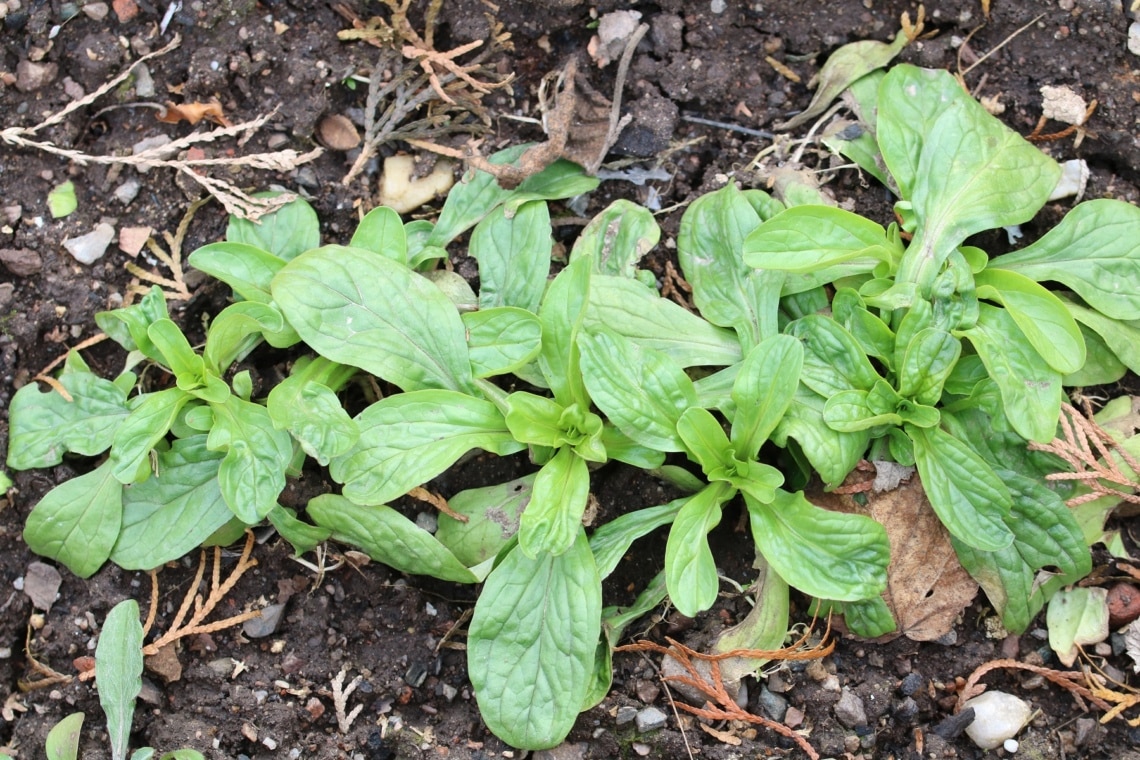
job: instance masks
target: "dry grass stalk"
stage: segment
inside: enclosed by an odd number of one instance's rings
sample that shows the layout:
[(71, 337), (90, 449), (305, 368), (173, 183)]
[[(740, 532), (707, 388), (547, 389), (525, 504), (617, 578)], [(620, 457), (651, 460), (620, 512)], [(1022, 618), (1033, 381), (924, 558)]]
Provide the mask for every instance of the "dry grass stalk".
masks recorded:
[[(709, 721), (723, 721), (738, 720), (763, 726), (794, 741), (810, 759), (819, 760), (819, 755), (801, 734), (782, 724), (752, 713), (740, 707), (726, 689), (721, 674), (720, 661), (735, 657), (783, 661), (820, 659), (834, 651), (835, 643), (829, 640), (830, 627), (822, 639), (828, 643), (805, 648), (811, 629), (790, 646), (777, 650), (738, 649), (714, 654), (701, 653), (667, 637), (668, 646), (647, 641), (616, 647), (615, 651), (653, 652), (676, 660), (687, 674), (662, 676), (663, 682), (673, 682), (687, 686), (705, 696), (707, 700), (704, 707), (696, 707), (670, 699), (673, 706)], [(709, 662), (710, 672), (708, 676), (701, 673), (694, 661)]]
[[(225, 580), (221, 580), (221, 547), (215, 547), (209, 596), (204, 601), (198, 589), (204, 575), (207, 562), (206, 551), (202, 551), (195, 577), (168, 631), (156, 640), (143, 648), (143, 653), (148, 656), (156, 655), (159, 650), (181, 638), (206, 633), (211, 633), (241, 624), (250, 619), (261, 616), (260, 610), (247, 611), (216, 622), (204, 623), (205, 618), (217, 607), (245, 573), (259, 563), (251, 555), (255, 542), (252, 531), (247, 531), (245, 545), (236, 565)], [(152, 586), (151, 603), (144, 629), (144, 636), (151, 628), (156, 618), (159, 601), (159, 589), (156, 571), (151, 571)], [(186, 621), (192, 605), (195, 613)]]
[(126, 80), (136, 67), (148, 60), (165, 54), (180, 45), (180, 37), (176, 36), (173, 41), (161, 49), (141, 57), (117, 76), (81, 99), (76, 100), (32, 127), (7, 127), (0, 131), (0, 141), (13, 146), (37, 150), (69, 159), (80, 165), (95, 164), (124, 165), (139, 168), (172, 168), (198, 183), (224, 206), (230, 214), (253, 220), (280, 207), (294, 198), (287, 193), (271, 198), (255, 198), (226, 180), (198, 172), (210, 167), (242, 167), (282, 172), (291, 170), (314, 159), (322, 152), (319, 148), (303, 154), (290, 150), (216, 158), (173, 158), (176, 154), (200, 143), (213, 142), (222, 138), (239, 137), (241, 144), (274, 115), (275, 111), (249, 121), (204, 132), (195, 132), (166, 144), (126, 156), (100, 156), (58, 146), (46, 139), (37, 139), (41, 131), (58, 124), (77, 110), (91, 104)]
[(127, 262), (123, 265), (136, 279), (129, 284), (127, 290), (131, 295), (145, 295), (149, 289), (141, 284), (139, 279), (164, 288), (164, 294), (167, 300), (188, 300), (191, 295), (184, 279), (184, 271), (182, 265), (182, 250), (184, 241), (191, 222), (199, 209), (209, 202), (211, 196), (206, 196), (191, 203), (173, 235), (164, 231), (163, 236), (170, 252), (162, 250), (152, 237), (146, 241), (147, 249), (170, 270), (172, 278), (167, 278), (143, 269), (133, 262)]
[[(1083, 414), (1070, 404), (1064, 403), (1060, 419), (1061, 436), (1046, 444), (1029, 443), (1030, 450), (1049, 452), (1061, 458), (1072, 468), (1072, 472), (1060, 472), (1047, 475), (1047, 480), (1075, 480), (1090, 488), (1091, 492), (1069, 499), (1068, 506), (1075, 506), (1110, 495), (1132, 504), (1140, 504), (1140, 496), (1134, 493), (1140, 476), (1140, 464), (1089, 416)], [(1125, 473), (1117, 463), (1116, 455), (1132, 473)]]

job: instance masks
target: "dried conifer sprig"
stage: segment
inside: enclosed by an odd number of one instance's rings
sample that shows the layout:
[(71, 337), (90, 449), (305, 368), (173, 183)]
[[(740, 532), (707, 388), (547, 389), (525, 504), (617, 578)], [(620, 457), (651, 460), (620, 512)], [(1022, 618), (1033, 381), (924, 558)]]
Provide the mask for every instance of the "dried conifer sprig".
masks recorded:
[[(202, 550), (196, 574), (170, 627), (161, 637), (143, 648), (143, 653), (151, 657), (164, 647), (180, 638), (206, 633), (211, 633), (241, 624), (250, 619), (261, 616), (260, 610), (250, 610), (213, 623), (202, 623), (205, 619), (222, 601), (246, 572), (257, 565), (258, 561), (251, 556), (255, 541), (252, 531), (247, 531), (245, 545), (236, 565), (225, 580), (221, 580), (221, 547), (214, 547), (211, 583), (208, 597), (204, 600), (198, 591), (207, 563), (206, 551)], [(144, 627), (144, 636), (152, 627), (156, 617), (159, 600), (159, 588), (156, 570), (151, 572), (152, 588), (150, 609)], [(194, 611), (189, 620), (185, 620), (192, 606)]]
[[(1140, 504), (1140, 497), (1134, 491), (1138, 485), (1136, 478), (1140, 475), (1140, 464), (1103, 429), (1092, 419), (1065, 402), (1060, 418), (1061, 435), (1048, 444), (1029, 443), (1030, 450), (1049, 452), (1061, 458), (1072, 468), (1072, 472), (1060, 472), (1047, 475), (1047, 480), (1074, 480), (1080, 482), (1093, 490), (1069, 500), (1069, 506), (1075, 506), (1110, 495), (1132, 504)], [(1118, 465), (1115, 455), (1119, 456), (1132, 474), (1126, 474)]]

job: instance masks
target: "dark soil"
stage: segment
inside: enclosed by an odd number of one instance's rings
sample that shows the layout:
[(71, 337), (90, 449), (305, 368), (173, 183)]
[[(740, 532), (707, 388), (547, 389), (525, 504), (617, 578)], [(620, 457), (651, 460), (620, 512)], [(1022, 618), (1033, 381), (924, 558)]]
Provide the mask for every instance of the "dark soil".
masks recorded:
[[(272, 535), (254, 551), (260, 565), (241, 580), (219, 615), (289, 599), (280, 629), (266, 638), (248, 639), (235, 628), (194, 639), (180, 653), (182, 678), (168, 683), (151, 674), (136, 714), (134, 746), (194, 747), (210, 758), (519, 758), (483, 728), (465, 671), (461, 620), (473, 603), (475, 589), (402, 576), (375, 563), (319, 574), (291, 560), (289, 547)], [(593, 18), (620, 7), (637, 9), (652, 27), (634, 57), (624, 101), (635, 118), (616, 152), (661, 162), (673, 179), (641, 185), (608, 180), (590, 197), (588, 216), (615, 199), (660, 197), (663, 243), (647, 260), (663, 274), (685, 202), (733, 177), (746, 184), (762, 181), (743, 169), (770, 141), (752, 134), (689, 122), (691, 116), (763, 131), (806, 105), (811, 92), (764, 61), (770, 55), (807, 82), (832, 50), (852, 40), (893, 37), (903, 10), (915, 17), (918, 5), (904, 0), (831, 0), (827, 2), (549, 2), (445, 0), (439, 49), (487, 37), (490, 12), (513, 34), (514, 50), (490, 62), (499, 72), (518, 74), (511, 88), (485, 100), (493, 119), (487, 149), (543, 138), (537, 125), (498, 116), (533, 116), (540, 77), (588, 45)], [(187, 0), (159, 33), (168, 4), (138, 0), (138, 14), (126, 22), (107, 4), (6, 0), (0, 41), (0, 105), (0, 127), (31, 126), (179, 32), (182, 47), (148, 63), (156, 94), (140, 98), (132, 81), (42, 134), (56, 144), (96, 155), (122, 154), (146, 136), (184, 136), (195, 127), (157, 122), (153, 110), (133, 107), (98, 113), (106, 104), (140, 101), (219, 101), (235, 123), (278, 109), (275, 117), (244, 146), (222, 141), (201, 146), (211, 155), (280, 147), (310, 150), (319, 118), (334, 112), (359, 117), (367, 87), (346, 87), (346, 76), (370, 71), (377, 49), (334, 35), (349, 24), (326, 4), (294, 0)], [(200, 188), (167, 170), (121, 171), (0, 145), (0, 250), (9, 251), (0, 267), (0, 404), (73, 345), (97, 333), (92, 314), (120, 304), (131, 276), (116, 243), (92, 266), (79, 265), (61, 246), (62, 240), (89, 232), (99, 221), (172, 233)], [(976, 0), (933, 0), (926, 9), (932, 38), (906, 48), (899, 60), (956, 70), (1029, 25), (969, 74), (968, 85), (1004, 104), (1003, 120), (1025, 135), (1038, 123), (1042, 85), (1067, 85), (1099, 105), (1078, 148), (1072, 135), (1044, 147), (1058, 159), (1085, 158), (1092, 172), (1086, 196), (1140, 200), (1140, 59), (1126, 51), (1129, 16), (1119, 0), (995, 1), (987, 24)], [(778, 674), (786, 701), (803, 712), (809, 740), (824, 757), (975, 758), (984, 753), (939, 725), (951, 715), (955, 680), (994, 657), (1012, 656), (1056, 665), (1038, 625), (1019, 639), (989, 640), (983, 620), (993, 616), (980, 597), (942, 643), (841, 641), (822, 672), (795, 666)], [(149, 599), (148, 576), (107, 567), (87, 582), (65, 572), (59, 598), (34, 631), (32, 602), (14, 587), (34, 560), (19, 536), (25, 516), (48, 489), (93, 464), (79, 459), (51, 471), (15, 473), (0, 525), (0, 653), (0, 695), (7, 698), (0, 739), (23, 758), (40, 757), (48, 728), (70, 712), (86, 712), (82, 757), (108, 757), (96, 691), (76, 678), (22, 693), (18, 683), (45, 677), (31, 669), (29, 655), (65, 675), (76, 675), (75, 658), (92, 654), (98, 626), (112, 606), (124, 598)], [(788, 740), (743, 726), (717, 725), (742, 743), (727, 745), (671, 710), (651, 657), (617, 655), (614, 688), (603, 704), (581, 716), (566, 746), (541, 757), (798, 757)], [(986, 680), (1029, 699), (1041, 712), (1020, 738), (1026, 758), (1140, 758), (1140, 732), (1117, 720), (1101, 728), (1062, 691), (1034, 679), (993, 675)], [(340, 183), (353, 156), (329, 150), (314, 162), (288, 174), (242, 171), (227, 178), (251, 190), (276, 185), (305, 193), (320, 216), (324, 240), (346, 243), (361, 209), (374, 205), (377, 166), (347, 187)], [(613, 466), (597, 474), (596, 496), (609, 513), (668, 499), (661, 486)], [(664, 540), (641, 542), (607, 587), (607, 603), (628, 603), (660, 566)], [(731, 623), (747, 609), (742, 600), (729, 596), (697, 621), (651, 618), (630, 629), (653, 641)], [(715, 536), (726, 575), (747, 583), (752, 551), (730, 512)], [(838, 172), (826, 189), (877, 218), (890, 214), (883, 191), (848, 172)], [(432, 485), (446, 497), (465, 487), (501, 481), (500, 469), (526, 465), (475, 458)], [(162, 570), (158, 631), (167, 626), (193, 576), (194, 557)], [(204, 314), (216, 313), (228, 294), (191, 273), (193, 299), (173, 312), (192, 334)], [(347, 703), (363, 709), (346, 733), (338, 729), (330, 681), (343, 668), (362, 679)], [(182, 253), (223, 237), (227, 214), (214, 202), (197, 212)], [(646, 734), (616, 720), (618, 707), (649, 703), (669, 713), (667, 728)], [(74, 180), (80, 208), (68, 217), (53, 221), (46, 205), (47, 192), (66, 179)], [(867, 723), (845, 728), (834, 712), (842, 688), (862, 697)], [(105, 342), (84, 353), (96, 371), (113, 376), (124, 355)], [(15, 87), (18, 65), (28, 60), (51, 69), (26, 92)], [(309, 494), (332, 488), (314, 473), (282, 498), (301, 506)], [(582, 65), (599, 92), (612, 92), (614, 69)], [(135, 199), (123, 204), (112, 193), (132, 178), (142, 185)], [(380, 4), (351, 0), (360, 18), (381, 14)], [(267, 352), (259, 361), (266, 371), (289, 358)], [(7, 449), (7, 420), (0, 416), (0, 452)], [(1128, 659), (1119, 653), (1107, 661), (1128, 672)], [(762, 713), (755, 682), (747, 706)], [(163, 272), (144, 252), (139, 265)]]

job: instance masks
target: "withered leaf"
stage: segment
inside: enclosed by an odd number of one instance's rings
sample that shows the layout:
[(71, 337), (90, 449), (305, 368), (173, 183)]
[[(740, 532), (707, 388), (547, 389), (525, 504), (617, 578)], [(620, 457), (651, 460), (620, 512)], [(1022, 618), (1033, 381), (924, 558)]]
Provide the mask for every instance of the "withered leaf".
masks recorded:
[(951, 631), (957, 617), (972, 601), (978, 590), (978, 585), (959, 563), (946, 531), (931, 507), (919, 480), (916, 476), (895, 490), (878, 493), (868, 492), (866, 506), (858, 505), (851, 495), (819, 492), (806, 494), (810, 501), (824, 508), (846, 513), (865, 514), (883, 525), (887, 532), (891, 550), (887, 587), (883, 598), (898, 624), (898, 630), (879, 639), (886, 642), (902, 635), (917, 642), (935, 640)]
[(165, 110), (159, 113), (156, 117), (159, 121), (166, 123), (176, 123), (185, 121), (192, 125), (196, 125), (203, 119), (223, 127), (231, 127), (231, 122), (225, 117), (220, 104), (215, 102), (209, 103), (192, 102), (178, 105), (168, 101)]

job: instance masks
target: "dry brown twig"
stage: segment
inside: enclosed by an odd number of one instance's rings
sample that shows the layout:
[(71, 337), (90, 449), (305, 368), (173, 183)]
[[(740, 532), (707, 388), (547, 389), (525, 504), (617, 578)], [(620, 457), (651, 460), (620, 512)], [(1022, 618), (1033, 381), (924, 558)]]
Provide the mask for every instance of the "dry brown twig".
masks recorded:
[(125, 81), (141, 63), (169, 52), (180, 44), (180, 37), (176, 36), (173, 41), (161, 49), (141, 57), (118, 75), (84, 97), (76, 100), (32, 127), (7, 127), (0, 131), (0, 141), (12, 146), (37, 150), (68, 159), (80, 165), (93, 164), (123, 165), (138, 168), (171, 168), (197, 182), (232, 214), (253, 220), (280, 207), (294, 198), (289, 193), (270, 198), (255, 198), (226, 180), (198, 172), (209, 167), (242, 167), (282, 172), (291, 170), (314, 159), (323, 151), (319, 148), (303, 154), (290, 150), (215, 158), (173, 158), (180, 152), (199, 144), (239, 136), (239, 145), (273, 117), (276, 111), (268, 113), (249, 121), (204, 132), (195, 132), (165, 144), (126, 156), (100, 156), (58, 146), (48, 140), (39, 138), (40, 132), (61, 122), (79, 109), (90, 105)]
[[(442, 0), (430, 0), (425, 15), (425, 29), (421, 38), (406, 18), (411, 1), (384, 0), (392, 12), (390, 21), (375, 17), (364, 22), (344, 3), (333, 7), (355, 27), (338, 33), (340, 40), (363, 40), (383, 50), (371, 72), (365, 111), (365, 133), (361, 152), (341, 183), (347, 185), (359, 174), (384, 143), (408, 139), (435, 140), (456, 133), (476, 135), (484, 128), (463, 118), (468, 113), (490, 123), (481, 102), (483, 96), (510, 83), (514, 76), (493, 79), (483, 64), (489, 55), (508, 46), (510, 37), (493, 19), (489, 45), (463, 65), (456, 58), (481, 47), (481, 40), (444, 52), (434, 50), (434, 35)], [(421, 63), (420, 70), (405, 68), (392, 75), (400, 55)], [(410, 121), (406, 120), (422, 108), (427, 109), (423, 117)]]
[[(466, 150), (459, 150), (420, 140), (407, 140), (411, 145), (436, 153), (465, 161), (475, 168), (492, 174), (503, 187), (513, 187), (562, 158), (581, 164), (589, 175), (596, 174), (607, 154), (631, 119), (629, 115), (621, 116), (622, 94), (634, 51), (649, 27), (642, 23), (628, 40), (618, 67), (612, 101), (608, 101), (591, 87), (586, 79), (579, 74), (577, 57), (570, 58), (562, 69), (548, 76), (541, 85), (539, 94), (543, 115), (543, 123), (548, 139), (527, 149), (514, 164), (494, 164), (479, 154), (470, 143)], [(554, 82), (554, 95), (548, 99), (544, 92)]]
[[(616, 647), (615, 651), (653, 652), (673, 659), (681, 665), (687, 675), (663, 675), (661, 680), (687, 686), (705, 696), (707, 700), (704, 707), (696, 707), (670, 699), (673, 706), (709, 721), (738, 720), (763, 726), (792, 740), (813, 760), (819, 760), (819, 755), (801, 734), (782, 724), (749, 712), (738, 705), (726, 689), (721, 674), (720, 661), (735, 657), (771, 660), (799, 660), (820, 659), (834, 651), (835, 643), (828, 640), (829, 627), (819, 645), (804, 649), (810, 634), (810, 629), (798, 640), (787, 647), (777, 650), (738, 649), (714, 654), (700, 653), (666, 636), (667, 646), (647, 641)], [(710, 665), (710, 673), (706, 677), (694, 662), (703, 661)]]
[[(1076, 480), (1092, 490), (1069, 500), (1067, 505), (1076, 506), (1109, 495), (1132, 504), (1140, 504), (1140, 496), (1133, 492), (1138, 487), (1137, 479), (1140, 475), (1140, 464), (1090, 417), (1083, 414), (1070, 404), (1064, 403), (1060, 419), (1061, 436), (1047, 444), (1029, 443), (1029, 450), (1049, 452), (1063, 459), (1074, 471), (1053, 473), (1046, 476), (1046, 480)], [(1118, 455), (1132, 474), (1128, 475), (1118, 465), (1114, 454)]]

